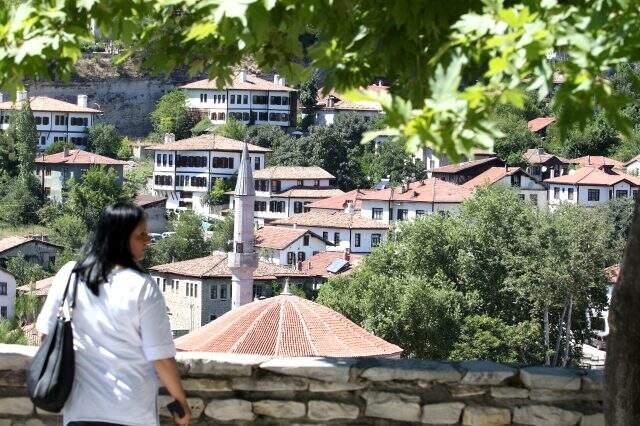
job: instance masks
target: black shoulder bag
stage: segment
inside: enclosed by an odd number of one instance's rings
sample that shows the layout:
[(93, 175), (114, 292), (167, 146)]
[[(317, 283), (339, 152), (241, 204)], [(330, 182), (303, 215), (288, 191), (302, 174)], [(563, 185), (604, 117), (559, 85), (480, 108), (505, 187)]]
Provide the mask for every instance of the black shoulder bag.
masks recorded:
[[(27, 376), (27, 385), (29, 396), (36, 407), (51, 412), (60, 412), (64, 405), (71, 391), (74, 379), (75, 365), (72, 324), (72, 315), (75, 304), (77, 288), (77, 275), (72, 271), (69, 276), (61, 303), (59, 307), (55, 326), (49, 332), (31, 362)], [(66, 317), (64, 307), (66, 301), (68, 308), (68, 318)], [(74, 276), (72, 293), (70, 293), (70, 284)]]

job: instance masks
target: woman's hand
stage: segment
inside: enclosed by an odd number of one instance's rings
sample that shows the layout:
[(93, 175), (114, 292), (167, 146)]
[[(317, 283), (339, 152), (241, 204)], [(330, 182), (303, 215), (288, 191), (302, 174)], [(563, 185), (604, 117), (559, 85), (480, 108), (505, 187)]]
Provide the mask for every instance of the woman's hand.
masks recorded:
[(192, 413), (189, 405), (187, 401), (185, 400), (181, 400), (177, 402), (179, 402), (183, 409), (185, 414), (183, 417), (179, 417), (176, 415), (174, 415), (174, 420), (176, 424), (177, 425), (184, 426), (188, 425), (192, 417)]

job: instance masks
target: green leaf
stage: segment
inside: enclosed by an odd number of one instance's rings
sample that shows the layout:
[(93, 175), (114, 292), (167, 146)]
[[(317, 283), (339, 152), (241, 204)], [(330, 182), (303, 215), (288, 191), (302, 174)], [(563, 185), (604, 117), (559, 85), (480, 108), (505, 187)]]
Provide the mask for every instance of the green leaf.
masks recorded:
[(210, 21), (208, 22), (198, 22), (192, 25), (189, 30), (186, 34), (185, 41), (193, 41), (191, 40), (199, 41), (206, 38), (210, 36), (216, 32), (216, 23)]

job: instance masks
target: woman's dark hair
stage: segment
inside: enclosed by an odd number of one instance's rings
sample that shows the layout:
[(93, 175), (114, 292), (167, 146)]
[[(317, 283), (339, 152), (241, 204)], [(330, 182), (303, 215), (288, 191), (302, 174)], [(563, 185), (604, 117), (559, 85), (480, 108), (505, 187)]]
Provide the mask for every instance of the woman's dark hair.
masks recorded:
[(133, 257), (129, 243), (132, 232), (144, 218), (144, 210), (130, 203), (118, 202), (106, 208), (102, 213), (94, 230), (82, 250), (81, 259), (74, 268), (77, 275), (88, 287), (95, 296), (99, 295), (99, 285), (107, 281), (109, 274), (114, 266), (118, 265), (145, 272)]

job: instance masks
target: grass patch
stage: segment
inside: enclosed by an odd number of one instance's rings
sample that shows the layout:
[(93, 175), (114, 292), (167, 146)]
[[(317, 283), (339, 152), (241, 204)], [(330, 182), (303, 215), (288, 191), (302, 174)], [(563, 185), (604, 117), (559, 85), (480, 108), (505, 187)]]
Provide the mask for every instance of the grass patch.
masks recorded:
[(40, 225), (24, 225), (26, 226), (15, 227), (0, 223), (0, 239), (9, 236), (15, 236), (40, 235), (44, 234), (45, 236), (49, 233), (48, 229), (44, 226)]

